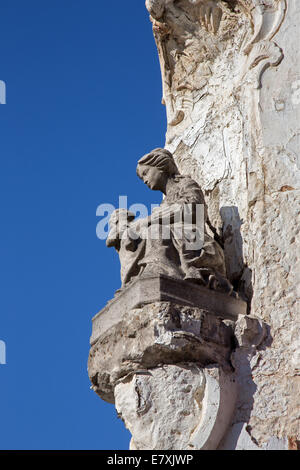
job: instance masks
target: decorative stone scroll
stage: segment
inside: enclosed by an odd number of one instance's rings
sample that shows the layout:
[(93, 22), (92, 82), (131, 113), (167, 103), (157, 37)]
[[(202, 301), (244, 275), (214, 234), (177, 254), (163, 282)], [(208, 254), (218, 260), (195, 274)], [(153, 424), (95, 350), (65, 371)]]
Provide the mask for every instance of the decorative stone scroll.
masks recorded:
[(189, 118), (196, 104), (212, 92), (221, 79), (228, 85), (231, 81), (232, 86), (241, 86), (243, 81), (256, 81), (256, 87), (260, 86), (262, 73), (269, 67), (278, 65), (283, 57), (282, 49), (272, 40), (284, 18), (286, 7), (286, 0), (270, 0), (266, 1), (254, 0), (146, 0), (146, 6), (150, 14), (161, 65), (163, 88), (163, 102), (167, 107), (167, 113), (169, 128), (169, 139), (174, 134), (170, 128), (179, 124), (185, 119), (189, 125)]

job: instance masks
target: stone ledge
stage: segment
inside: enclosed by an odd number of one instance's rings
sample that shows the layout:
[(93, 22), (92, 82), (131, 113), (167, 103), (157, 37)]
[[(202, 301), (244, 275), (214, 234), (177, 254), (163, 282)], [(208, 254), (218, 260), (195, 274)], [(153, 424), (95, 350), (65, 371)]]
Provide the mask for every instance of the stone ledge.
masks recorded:
[(158, 276), (139, 278), (122, 291), (102, 309), (99, 313), (95, 315), (92, 321), (92, 334), (90, 340), (92, 346), (102, 334), (109, 329), (120, 322), (120, 320), (126, 316), (130, 315), (130, 311), (148, 304), (159, 302), (173, 302), (180, 305), (189, 306), (199, 308), (219, 317), (236, 321), (239, 315), (246, 315), (247, 311), (247, 303), (241, 300), (238, 300), (223, 293), (207, 289), (207, 288), (185, 281), (174, 279), (164, 275), (158, 275)]
[(184, 362), (193, 362), (202, 367), (213, 364), (218, 364), (224, 371), (232, 372), (230, 358), (233, 345), (233, 329), (234, 323), (230, 320), (225, 320), (202, 309), (177, 304), (169, 302), (157, 302), (127, 312), (116, 322), (100, 334), (97, 340), (91, 347), (88, 366), (90, 379), (94, 390), (102, 399), (114, 403), (114, 389), (119, 380), (130, 374), (152, 369), (163, 364), (174, 364)]

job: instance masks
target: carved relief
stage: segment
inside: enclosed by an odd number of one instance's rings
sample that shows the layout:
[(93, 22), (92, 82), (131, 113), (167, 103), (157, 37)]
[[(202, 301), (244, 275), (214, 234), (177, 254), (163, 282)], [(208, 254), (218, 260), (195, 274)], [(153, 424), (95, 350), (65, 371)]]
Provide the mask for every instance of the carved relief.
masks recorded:
[(224, 60), (229, 62), (227, 68), (229, 75), (224, 79), (233, 80), (238, 87), (244, 80), (252, 80), (255, 87), (260, 87), (262, 74), (267, 67), (278, 65), (283, 57), (282, 50), (272, 40), (283, 20), (286, 8), (286, 1), (231, 0), (146, 0), (146, 6), (150, 13), (153, 24), (153, 30), (160, 58), (163, 86), (163, 102), (167, 106), (168, 126), (177, 126), (191, 114), (194, 103), (202, 99), (203, 95), (210, 92), (216, 76), (216, 69), (218, 65), (218, 57), (222, 56)]
[[(210, 450), (216, 449), (228, 426), (233, 412), (235, 402), (236, 388), (232, 375), (223, 373), (216, 365), (204, 369), (192, 363), (185, 363), (176, 365), (169, 365), (120, 380), (115, 389), (116, 407), (120, 415), (133, 435), (130, 446), (130, 450), (161, 449)], [(140, 407), (141, 395), (139, 389), (148, 397), (141, 414)], [(168, 433), (165, 425), (156, 426), (158, 411), (162, 423), (168, 423)], [(151, 427), (152, 433), (148, 432)]]

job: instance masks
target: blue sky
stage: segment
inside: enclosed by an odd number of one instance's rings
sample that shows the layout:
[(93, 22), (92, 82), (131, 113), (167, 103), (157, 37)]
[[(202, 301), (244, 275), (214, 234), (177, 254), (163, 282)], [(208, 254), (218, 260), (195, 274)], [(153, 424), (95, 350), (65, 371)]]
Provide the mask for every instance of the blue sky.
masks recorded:
[(165, 110), (161, 103), (161, 82), (159, 64), (150, 22), (143, 0), (101, 2), (97, 0), (2, 0), (0, 8), (0, 42), (1, 60), (0, 77), (7, 85), (7, 105), (0, 105), (0, 177), (1, 205), (0, 282), (0, 340), (5, 341), (7, 349), (7, 365), (0, 365), (0, 449), (127, 449), (130, 437), (113, 406), (104, 402), (91, 390), (87, 372), (91, 319), (106, 303), (120, 286), (119, 263), (116, 253), (96, 237), (96, 207), (103, 202), (118, 205), (118, 195), (127, 195), (129, 204), (143, 202), (148, 204), (160, 202), (162, 195), (150, 191), (135, 175), (137, 159), (154, 147), (163, 146), (166, 126)]

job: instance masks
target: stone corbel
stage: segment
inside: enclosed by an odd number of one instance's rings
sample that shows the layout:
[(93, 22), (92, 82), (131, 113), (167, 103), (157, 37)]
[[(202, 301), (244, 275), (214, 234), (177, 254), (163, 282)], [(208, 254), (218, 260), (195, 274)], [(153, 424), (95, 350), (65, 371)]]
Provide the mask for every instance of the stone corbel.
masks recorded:
[(231, 362), (232, 353), (245, 349), (259, 347), (266, 335), (266, 327), (259, 319), (246, 315), (246, 305), (243, 301), (191, 284), (187, 290), (185, 281), (177, 281), (163, 277), (157, 280), (148, 278), (138, 280), (94, 317), (89, 362), (89, 373), (93, 389), (102, 399), (115, 404), (118, 413), (132, 434), (131, 449), (155, 449), (213, 450), (217, 448), (232, 421), (237, 399), (237, 377)]

